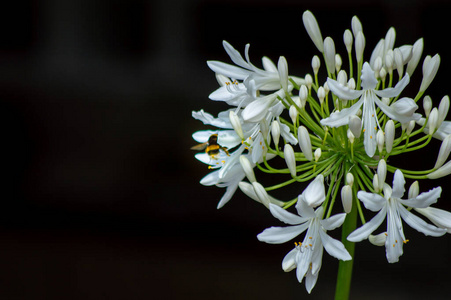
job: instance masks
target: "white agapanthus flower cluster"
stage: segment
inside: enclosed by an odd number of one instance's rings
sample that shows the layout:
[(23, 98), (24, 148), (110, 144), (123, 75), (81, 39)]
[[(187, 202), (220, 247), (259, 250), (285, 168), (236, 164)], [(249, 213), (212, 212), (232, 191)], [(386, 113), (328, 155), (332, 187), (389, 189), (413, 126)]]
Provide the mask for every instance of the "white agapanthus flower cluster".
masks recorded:
[[(430, 206), (436, 203), (441, 193), (440, 186), (420, 194), (418, 181), (413, 181), (406, 198), (405, 193), (405, 178), (413, 180), (439, 178), (451, 174), (451, 161), (447, 162), (451, 147), (451, 122), (445, 120), (450, 105), (449, 96), (444, 96), (437, 107), (433, 107), (431, 98), (423, 95), (435, 77), (440, 63), (439, 55), (425, 57), (422, 66), (422, 81), (415, 98), (403, 94), (420, 62), (423, 53), (423, 40), (419, 39), (412, 45), (395, 46), (396, 32), (391, 27), (370, 54), (370, 59), (366, 61), (365, 49), (366, 39), (361, 22), (355, 16), (351, 21), (351, 28), (344, 31), (343, 39), (347, 52), (348, 67), (344, 66), (342, 57), (335, 50), (335, 41), (330, 37), (323, 38), (315, 17), (307, 10), (302, 17), (307, 32), (322, 56), (327, 74), (323, 82), (318, 79), (321, 60), (316, 54), (312, 60), (313, 76), (307, 73), (300, 78), (289, 74), (287, 60), (282, 55), (276, 64), (267, 57), (262, 58), (262, 69), (250, 62), (249, 45), (245, 46), (244, 57), (225, 40), (223, 45), (233, 64), (208, 60), (208, 65), (215, 73), (220, 88), (210, 94), (210, 100), (223, 102), (230, 107), (215, 117), (201, 110), (191, 115), (212, 128), (194, 133), (193, 137), (206, 152), (196, 154), (196, 158), (214, 170), (201, 180), (201, 185), (227, 187), (218, 205), (219, 209), (230, 200), (238, 188), (246, 195), (266, 207), (273, 216), (290, 226), (268, 228), (257, 236), (260, 241), (279, 244), (295, 239), (305, 232), (302, 242), (296, 241), (293, 248), (282, 261), (283, 271), (296, 270), (298, 282), (305, 280), (306, 289), (310, 293), (317, 281), (322, 262), (323, 250), (340, 261), (339, 271), (344, 281), (336, 293), (349, 294), (350, 268), (345, 266), (353, 259), (354, 243), (367, 239), (374, 245), (385, 246), (387, 260), (391, 263), (397, 262), (403, 251), (403, 245), (408, 242), (403, 230), (404, 223), (428, 236), (440, 236), (451, 231), (451, 213)], [(443, 142), (435, 164), (430, 170), (410, 170), (399, 167), (399, 155), (426, 147), (435, 138)], [(281, 200), (270, 196), (272, 190), (289, 187), (297, 196), (291, 199)], [(272, 174), (273, 186), (263, 186), (257, 179), (267, 173)], [(328, 232), (341, 227), (344, 238), (340, 241), (330, 236)], [(271, 162), (281, 158), (286, 164), (285, 168), (276, 168)], [(385, 182), (389, 173), (394, 174), (392, 187)], [(386, 226), (381, 233), (373, 234), (385, 220)], [(422, 98), (424, 114), (419, 111), (418, 103)], [(294, 204), (297, 214), (287, 211)], [(331, 216), (337, 209), (343, 212)], [(357, 218), (363, 224), (357, 228)]]

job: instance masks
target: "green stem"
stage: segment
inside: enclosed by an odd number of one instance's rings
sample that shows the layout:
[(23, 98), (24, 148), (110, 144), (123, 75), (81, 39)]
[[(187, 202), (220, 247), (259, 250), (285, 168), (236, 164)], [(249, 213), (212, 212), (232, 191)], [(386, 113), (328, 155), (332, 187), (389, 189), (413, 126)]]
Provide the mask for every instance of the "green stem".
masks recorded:
[(355, 188), (353, 188), (354, 194), (353, 200), (353, 204), (351, 212), (347, 215), (342, 228), (342, 242), (349, 253), (353, 259), (348, 261), (344, 261), (340, 260), (339, 265), (335, 295), (335, 300), (345, 300), (349, 299), (350, 290), (351, 284), (352, 272), (354, 257), (355, 243), (348, 241), (347, 237), (351, 232), (355, 230), (357, 222), (357, 206), (355, 202), (357, 201), (356, 193)]

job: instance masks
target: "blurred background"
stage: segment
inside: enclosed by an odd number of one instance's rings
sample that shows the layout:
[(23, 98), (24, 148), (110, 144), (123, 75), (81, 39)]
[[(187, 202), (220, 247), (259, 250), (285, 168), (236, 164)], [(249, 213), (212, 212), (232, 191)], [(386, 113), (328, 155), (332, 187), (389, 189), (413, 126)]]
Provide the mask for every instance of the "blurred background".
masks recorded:
[[(255, 236), (267, 227), (281, 225), (267, 211), (238, 192), (226, 206), (218, 211), (216, 206), (224, 190), (200, 185), (199, 180), (209, 172), (206, 166), (195, 160), (189, 148), (195, 144), (190, 135), (206, 126), (191, 118), (191, 111), (203, 109), (215, 115), (226, 107), (207, 98), (218, 86), (205, 60), (230, 61), (222, 47), (222, 40), (226, 40), (243, 54), (245, 43), (251, 43), (251, 61), (259, 67), (263, 54), (276, 61), (281, 54), (287, 58), (291, 74), (301, 76), (311, 72), (310, 59), (318, 52), (304, 30), (301, 17), (304, 10), (310, 9), (319, 21), (324, 37), (333, 36), (338, 53), (346, 53), (341, 36), (355, 14), (361, 19), (366, 38), (366, 58), (391, 25), (397, 29), (396, 46), (412, 43), (424, 36), (425, 54), (441, 54), (442, 62), (436, 79), (428, 91), (436, 105), (450, 89), (448, 73), (451, 57), (447, 37), (451, 7), (449, 1), (333, 1), (243, 0), (239, 1), (187, 0), (172, 1), (118, 0), (19, 0), (10, 2), (0, 10), (0, 120), (3, 145), (0, 214), (0, 299), (299, 299), (307, 295), (303, 284), (299, 284), (294, 273), (285, 274), (281, 269), (281, 260), (293, 245), (269, 245), (258, 242)], [(357, 244), (352, 299), (448, 299), (450, 292), (445, 286), (451, 279), (451, 238), (427, 238), (405, 225), (406, 235), (410, 240), (399, 263), (391, 265), (386, 262), (384, 250), (364, 242)], [(309, 299), (331, 299), (334, 293), (337, 262), (325, 253), (320, 278)], [(418, 168), (431, 168), (441, 143), (436, 142), (429, 150), (398, 163), (402, 165), (422, 164)], [(451, 190), (443, 191), (438, 207), (451, 210)], [(421, 192), (439, 184), (449, 188), (449, 179), (420, 183)], [(411, 83), (413, 97), (422, 78), (418, 68)]]

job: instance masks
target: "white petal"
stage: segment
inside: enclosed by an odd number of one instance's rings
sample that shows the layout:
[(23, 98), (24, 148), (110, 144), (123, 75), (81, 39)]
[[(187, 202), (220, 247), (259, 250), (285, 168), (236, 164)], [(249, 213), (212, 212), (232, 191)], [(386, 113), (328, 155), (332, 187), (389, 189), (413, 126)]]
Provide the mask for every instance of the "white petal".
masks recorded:
[(269, 207), (270, 211), (274, 217), (283, 222), (290, 225), (297, 225), (305, 222), (309, 220), (308, 218), (304, 218), (289, 212), (282, 208), (278, 206), (271, 203), (270, 202)]
[(305, 218), (315, 218), (316, 216), (314, 209), (305, 202), (305, 199), (303, 195), (302, 194), (298, 196), (298, 200), (295, 207), (299, 215)]
[(327, 126), (333, 127), (337, 127), (345, 125), (349, 123), (350, 117), (356, 115), (358, 111), (362, 105), (364, 99), (362, 98), (356, 103), (350, 107), (348, 108), (342, 109), (341, 111), (332, 113), (329, 117), (320, 121), (321, 124)]
[(384, 206), (379, 213), (375, 216), (368, 222), (359, 228), (353, 231), (347, 238), (350, 241), (355, 242), (359, 242), (365, 239), (373, 232), (378, 228), (385, 218), (386, 216), (386, 207)]
[(360, 199), (363, 203), (365, 207), (366, 208), (374, 212), (381, 210), (384, 205), (385, 205), (387, 200), (383, 197), (377, 194), (367, 192), (363, 191), (359, 191), (357, 194), (358, 199)]
[(296, 261), (295, 259), (298, 251), (300, 251), (295, 248), (289, 252), (284, 258), (282, 262), (282, 269), (286, 272), (288, 272), (292, 270), (297, 267)]
[(330, 90), (333, 93), (338, 97), (343, 100), (352, 100), (356, 99), (362, 95), (362, 91), (354, 90), (352, 90), (344, 86), (335, 80), (331, 79), (332, 78), (327, 78), (327, 83)]
[(451, 213), (447, 211), (431, 207), (426, 207), (428, 208), (416, 208), (415, 210), (420, 213), (426, 217), (433, 223), (438, 227), (446, 229), (448, 233), (451, 233)]
[[(413, 113), (410, 115), (403, 114), (398, 111), (403, 111), (402, 107), (406, 108), (406, 104), (407, 106), (408, 104), (411, 109), (411, 104), (410, 99), (416, 107), (417, 108), (418, 108), (411, 98), (403, 98), (394, 103), (393, 105), (389, 106), (385, 104), (376, 97), (375, 96), (374, 100), (377, 106), (390, 118), (399, 122), (403, 124), (407, 123), (413, 120), (417, 120), (422, 116), (419, 114)], [(402, 101), (403, 102), (399, 103), (398, 102), (402, 100)]]
[(375, 74), (368, 62), (365, 62), (362, 69), (362, 73), (361, 77), (362, 83), (362, 89), (365, 90), (372, 90), (376, 88), (378, 82), (376, 78), (375, 79)]
[(215, 72), (228, 77), (240, 80), (243, 80), (251, 74), (251, 71), (246, 70), (226, 63), (218, 61), (207, 61), (207, 66), (208, 64), (209, 68)]
[(221, 118), (215, 118), (210, 114), (202, 110), (201, 110), (197, 112), (193, 111), (192, 116), (193, 118), (201, 121), (206, 125), (212, 125), (221, 128), (232, 129), (232, 126), (229, 120), (225, 120)]
[(223, 46), (225, 50), (233, 62), (237, 65), (242, 67), (246, 69), (251, 69), (250, 65), (244, 60), (239, 52), (231, 46), (232, 45), (225, 41), (223, 41)]
[(327, 230), (327, 231), (332, 230), (342, 225), (346, 217), (346, 213), (340, 213), (329, 218), (321, 220), (320, 222), (323, 228)]
[(332, 256), (338, 259), (346, 261), (352, 259), (351, 255), (349, 253), (341, 242), (337, 240), (332, 238), (325, 232), (321, 230), (319, 230), (320, 236), (321, 236), (321, 240), (326, 251)]
[(385, 97), (389, 98), (396, 97), (401, 93), (408, 84), (410, 80), (410, 78), (408, 74), (406, 74), (396, 85), (395, 87), (382, 90), (375, 90), (375, 93), (380, 97)]
[(267, 71), (270, 72), (277, 73), (278, 71), (277, 67), (276, 66), (272, 60), (265, 56), (262, 59), (263, 68)]
[(236, 191), (238, 187), (238, 183), (245, 177), (241, 178), (238, 177), (234, 179), (233, 182), (229, 182), (229, 183), (224, 194), (221, 198), (217, 206), (217, 209), (219, 209), (223, 207), (226, 203), (228, 203)]
[(321, 174), (316, 177), (314, 181), (311, 182), (303, 192), (302, 194), (304, 197), (307, 204), (311, 207), (316, 207), (322, 203), (325, 199), (325, 195), (324, 178), (322, 174)]
[(271, 227), (266, 229), (261, 233), (257, 235), (258, 240), (264, 242), (272, 244), (280, 244), (288, 241), (294, 238), (300, 234), (307, 229), (309, 224), (305, 223), (300, 225), (295, 226), (281, 227)]
[(305, 286), (308, 293), (310, 294), (312, 290), (316, 284), (318, 277), (319, 273), (313, 274), (312, 273), (310, 270), (306, 275)]
[(211, 186), (216, 184), (219, 183), (219, 170), (212, 172), (208, 174), (204, 177), (201, 179), (200, 183), (205, 186)]
[(437, 187), (427, 192), (424, 192), (412, 199), (404, 200), (400, 200), (400, 202), (404, 205), (411, 207), (418, 208), (425, 208), (431, 205), (432, 204), (436, 203), (441, 194), (441, 187)]
[(275, 93), (257, 99), (248, 105), (246, 107), (242, 112), (242, 116), (245, 121), (250, 122), (258, 122), (262, 120), (266, 115), (268, 111), (268, 109), (273, 103), (277, 96)]
[(364, 136), (364, 141), (365, 151), (369, 157), (373, 157), (375, 153), (377, 145), (376, 134), (377, 127), (376, 120), (376, 111), (375, 111), (373, 99), (376, 98), (374, 95), (367, 95), (369, 96), (364, 96), (363, 115), (364, 131), (365, 129)]
[(413, 228), (422, 233), (428, 236), (434, 236), (436, 237), (441, 236), (447, 232), (445, 229), (439, 228), (430, 224), (426, 223), (425, 221), (408, 211), (400, 204), (398, 204), (398, 210), (401, 216), (406, 223)]

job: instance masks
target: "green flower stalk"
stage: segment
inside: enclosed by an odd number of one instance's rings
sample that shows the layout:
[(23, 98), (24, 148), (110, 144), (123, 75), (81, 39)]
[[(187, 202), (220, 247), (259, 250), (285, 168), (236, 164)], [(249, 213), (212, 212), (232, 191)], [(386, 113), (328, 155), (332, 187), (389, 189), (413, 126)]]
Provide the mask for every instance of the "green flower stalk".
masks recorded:
[[(406, 180), (435, 179), (451, 174), (451, 162), (447, 160), (451, 151), (451, 122), (445, 120), (450, 105), (449, 96), (444, 96), (438, 107), (434, 107), (429, 96), (423, 98), (424, 117), (418, 111), (418, 103), (435, 77), (440, 63), (440, 56), (426, 56), (423, 63), (422, 81), (415, 98), (407, 97), (403, 92), (421, 59), (423, 48), (423, 38), (410, 45), (395, 47), (395, 30), (391, 27), (369, 56), (365, 53), (366, 39), (361, 21), (356, 16), (351, 19), (351, 29), (344, 30), (343, 41), (346, 47), (349, 64), (344, 66), (340, 54), (336, 53), (334, 40), (330, 36), (323, 39), (316, 18), (307, 10), (302, 17), (307, 32), (320, 53), (311, 59), (313, 75), (293, 76), (289, 72), (287, 59), (281, 55), (276, 66), (267, 56), (262, 58), (263, 69), (250, 62), (249, 45), (245, 47), (245, 58), (226, 41), (222, 44), (234, 64), (208, 60), (208, 65), (216, 74), (220, 86), (209, 98), (231, 106), (215, 117), (203, 111), (193, 112), (194, 118), (215, 129), (196, 132), (192, 137), (206, 148), (206, 152), (195, 154), (196, 158), (214, 170), (201, 180), (202, 185), (215, 185), (227, 190), (217, 206), (221, 208), (230, 200), (238, 188), (276, 218), (289, 226), (268, 228), (258, 235), (259, 240), (268, 243), (283, 243), (295, 239), (294, 247), (282, 261), (282, 269), (287, 272), (296, 269), (297, 280), (304, 283), (309, 294), (316, 285), (321, 267), (323, 250), (340, 261), (337, 280), (336, 299), (348, 299), (350, 292), (355, 243), (367, 239), (374, 245), (385, 246), (388, 263), (397, 262), (403, 252), (403, 245), (408, 242), (403, 230), (405, 224), (426, 235), (441, 236), (451, 231), (451, 213), (432, 207), (441, 195), (441, 187), (420, 193), (417, 180), (412, 184), (406, 200), (404, 197)], [(427, 170), (410, 170), (398, 167), (399, 156), (426, 147), (434, 137), (443, 141), (435, 166)], [(290, 199), (275, 199), (270, 192), (281, 188), (289, 189), (299, 196)], [(272, 185), (266, 187), (259, 183), (259, 177), (271, 175)], [(329, 236), (328, 232), (341, 228), (341, 241)], [(318, 78), (320, 66), (326, 67), (327, 78)], [(378, 213), (371, 220), (367, 220), (367, 210)], [(381, 233), (373, 234), (385, 221), (387, 226)], [(284, 161), (281, 167), (275, 167), (275, 159)], [(386, 182), (391, 173), (394, 179), (391, 186)], [(417, 215), (422, 215), (432, 223), (425, 221)], [(298, 236), (303, 234), (304, 238), (299, 242)], [(290, 212), (294, 208), (297, 214)]]

